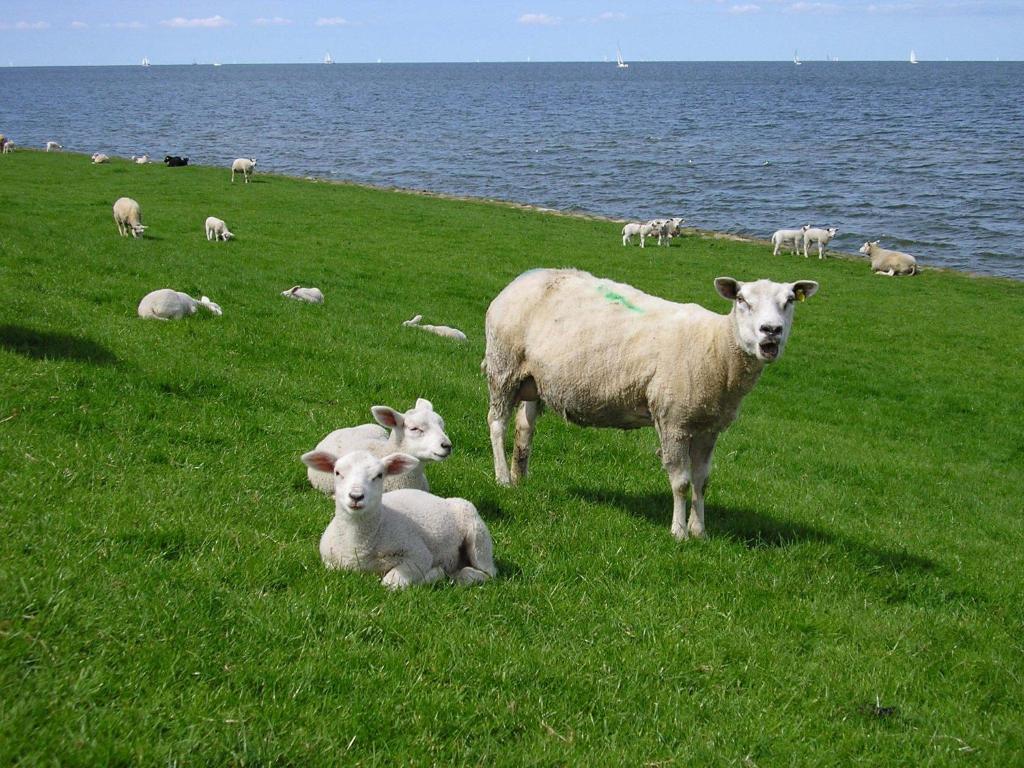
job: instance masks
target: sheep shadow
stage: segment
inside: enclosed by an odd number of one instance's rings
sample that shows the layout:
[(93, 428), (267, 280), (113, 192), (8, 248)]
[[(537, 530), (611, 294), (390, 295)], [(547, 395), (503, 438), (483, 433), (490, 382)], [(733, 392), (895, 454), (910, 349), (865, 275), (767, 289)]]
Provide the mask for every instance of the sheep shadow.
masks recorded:
[(37, 330), (9, 324), (0, 326), (0, 347), (24, 356), (39, 360), (58, 359), (89, 363), (97, 365), (116, 365), (119, 361), (116, 355), (100, 344), (87, 338), (59, 332)]
[[(786, 548), (806, 543), (817, 543), (831, 547), (849, 556), (851, 560), (864, 567), (914, 575), (945, 575), (946, 569), (932, 559), (901, 550), (876, 546), (810, 525), (781, 520), (752, 509), (706, 505), (705, 520), (707, 535), (712, 538), (728, 538), (751, 550)], [(610, 504), (667, 531), (672, 518), (672, 499), (669, 490), (662, 493), (631, 494), (611, 489), (576, 488), (572, 491), (582, 499), (595, 503)]]

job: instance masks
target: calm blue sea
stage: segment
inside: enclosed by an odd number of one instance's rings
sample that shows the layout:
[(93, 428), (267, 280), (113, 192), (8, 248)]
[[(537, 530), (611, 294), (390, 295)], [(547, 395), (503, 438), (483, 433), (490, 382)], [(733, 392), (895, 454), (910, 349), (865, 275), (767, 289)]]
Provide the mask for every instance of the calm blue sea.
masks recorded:
[(116, 154), (183, 154), (202, 164), (226, 165), (237, 156), (257, 156), (260, 169), (509, 200), (555, 208), (628, 218), (679, 215), (701, 228), (766, 237), (775, 229), (809, 223), (840, 228), (836, 248), (854, 252), (866, 238), (915, 253), (922, 263), (1024, 279), (1024, 63), (765, 63), (635, 63), (627, 71), (602, 63), (174, 66), (0, 69), (0, 130), (25, 147), (57, 139), (70, 150)]

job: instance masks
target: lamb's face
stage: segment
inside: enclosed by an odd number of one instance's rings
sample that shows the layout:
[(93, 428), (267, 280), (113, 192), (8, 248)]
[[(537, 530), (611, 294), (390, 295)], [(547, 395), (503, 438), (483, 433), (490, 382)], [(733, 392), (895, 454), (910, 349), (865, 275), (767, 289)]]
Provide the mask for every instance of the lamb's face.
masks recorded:
[(136, 224), (132, 226), (132, 234), (133, 238), (138, 238), (142, 237), (146, 228), (146, 225)]
[(877, 240), (875, 243), (866, 242), (860, 247), (859, 252), (865, 255), (870, 255), (872, 248), (872, 246), (877, 244)]
[(831, 227), (827, 229), (828, 236), (830, 240), (831, 239), (833, 238), (837, 235), (838, 231), (836, 227)]
[(451, 454), (452, 444), (445, 431), (444, 421), (434, 410), (431, 402), (422, 398), (417, 401), (416, 406), (403, 414), (399, 414), (392, 409), (384, 406), (376, 406), (371, 410), (378, 423), (401, 432), (400, 439), (402, 450), (422, 461), (442, 461)]
[(734, 300), (735, 304), (732, 314), (736, 339), (742, 351), (764, 363), (773, 362), (781, 357), (791, 328), (795, 303), (814, 294), (819, 287), (815, 281), (799, 281), (795, 283), (777, 283), (764, 279), (749, 283), (742, 283), (729, 278), (719, 278), (714, 282), (721, 296)]
[(333, 468), (336, 506), (338, 510), (343, 510), (352, 515), (358, 515), (367, 508), (376, 508), (383, 493), (383, 482), (386, 471), (385, 464), (367, 452), (361, 451), (346, 455), (338, 459)]

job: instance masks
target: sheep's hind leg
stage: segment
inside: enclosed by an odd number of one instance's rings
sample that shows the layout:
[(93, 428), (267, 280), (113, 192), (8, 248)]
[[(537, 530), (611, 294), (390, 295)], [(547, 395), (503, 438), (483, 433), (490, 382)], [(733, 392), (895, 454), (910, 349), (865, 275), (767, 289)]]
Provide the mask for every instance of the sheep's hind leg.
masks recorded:
[(503, 398), (497, 398), (492, 394), (488, 415), (488, 420), (496, 480), (500, 485), (509, 486), (511, 482), (509, 467), (505, 455), (504, 440), (508, 422), (512, 412), (512, 404), (510, 400)]
[(689, 439), (660, 433), (662, 463), (668, 474), (673, 496), (673, 513), (671, 533), (678, 540), (688, 539), (687, 520), (687, 497), (691, 484), (691, 467), (689, 451)]
[(470, 566), (466, 566), (456, 572), (452, 577), (454, 582), (459, 585), (471, 585), (483, 583), (491, 578), (489, 574), (485, 572)]
[(535, 400), (532, 401), (522, 401), (517, 412), (513, 459), (511, 470), (511, 480), (514, 485), (527, 476), (529, 459), (539, 408), (539, 403)]

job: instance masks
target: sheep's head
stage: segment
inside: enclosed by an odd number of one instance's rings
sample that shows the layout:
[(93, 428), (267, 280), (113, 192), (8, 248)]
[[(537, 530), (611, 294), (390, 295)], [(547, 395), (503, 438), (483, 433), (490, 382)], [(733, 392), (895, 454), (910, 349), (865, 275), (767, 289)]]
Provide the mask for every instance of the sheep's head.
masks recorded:
[(138, 238), (142, 237), (147, 226), (140, 224), (131, 224), (133, 238)]
[(355, 451), (339, 458), (327, 451), (311, 451), (302, 456), (303, 463), (316, 470), (333, 473), (336, 511), (358, 516), (365, 510), (377, 508), (382, 496), (385, 476), (403, 474), (420, 463), (415, 457), (402, 453), (392, 453), (379, 460), (367, 451)]
[(715, 287), (720, 295), (734, 302), (734, 308), (730, 315), (733, 322), (735, 338), (743, 352), (763, 362), (772, 362), (781, 357), (791, 328), (795, 303), (811, 296), (818, 290), (818, 283), (813, 281), (799, 281), (792, 283), (778, 283), (765, 279), (747, 283), (741, 282), (729, 277), (720, 277), (715, 279)]
[(865, 255), (870, 255), (873, 248), (877, 247), (880, 241), (866, 242), (860, 247), (859, 252)]
[(839, 230), (835, 227), (829, 227), (827, 230), (829, 237), (829, 238), (833, 238), (837, 235), (838, 231)]
[(395, 431), (397, 435), (397, 441), (402, 450), (422, 461), (440, 461), (446, 459), (452, 451), (452, 444), (444, 430), (444, 421), (434, 410), (431, 401), (419, 398), (415, 407), (402, 414), (387, 406), (374, 406), (371, 411), (376, 421), (380, 424)]

